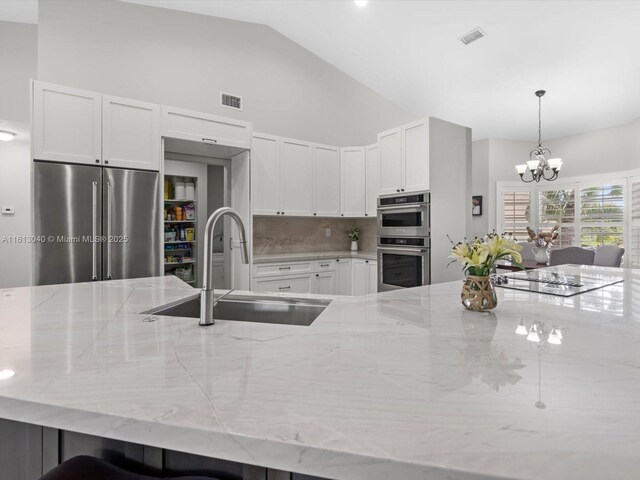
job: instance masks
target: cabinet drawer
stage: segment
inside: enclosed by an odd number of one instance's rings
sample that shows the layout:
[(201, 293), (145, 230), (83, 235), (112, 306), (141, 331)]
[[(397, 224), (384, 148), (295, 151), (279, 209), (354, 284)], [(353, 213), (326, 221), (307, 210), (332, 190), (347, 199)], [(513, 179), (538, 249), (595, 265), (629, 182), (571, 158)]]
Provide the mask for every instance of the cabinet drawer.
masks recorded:
[(260, 264), (254, 265), (254, 276), (258, 277), (278, 275), (283, 275), (299, 273), (308, 273), (312, 272), (312, 262), (296, 262), (298, 263), (275, 264)]
[(315, 262), (315, 267), (314, 271), (318, 272), (329, 271), (335, 271), (336, 267), (336, 261), (331, 259), (332, 260), (324, 260), (320, 261), (320, 260)]
[(268, 278), (262, 278), (254, 280), (254, 291), (260, 293), (272, 292), (279, 293), (311, 293), (312, 285), (312, 277), (311, 273), (306, 275), (285, 275)]
[(162, 128), (163, 136), (168, 137), (243, 148), (251, 148), (251, 123), (238, 120), (176, 108), (163, 106), (162, 111)]

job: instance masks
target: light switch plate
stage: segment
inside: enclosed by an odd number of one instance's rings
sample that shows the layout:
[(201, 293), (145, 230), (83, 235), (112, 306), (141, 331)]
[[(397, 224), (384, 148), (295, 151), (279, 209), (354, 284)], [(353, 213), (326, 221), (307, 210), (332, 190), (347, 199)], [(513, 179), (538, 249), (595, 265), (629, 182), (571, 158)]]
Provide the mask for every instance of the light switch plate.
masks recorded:
[(326, 237), (330, 237), (331, 235), (331, 228), (327, 228), (326, 227), (325, 232)]
[(15, 207), (11, 206), (3, 206), (2, 209), (2, 214), (5, 215), (14, 215), (15, 213)]

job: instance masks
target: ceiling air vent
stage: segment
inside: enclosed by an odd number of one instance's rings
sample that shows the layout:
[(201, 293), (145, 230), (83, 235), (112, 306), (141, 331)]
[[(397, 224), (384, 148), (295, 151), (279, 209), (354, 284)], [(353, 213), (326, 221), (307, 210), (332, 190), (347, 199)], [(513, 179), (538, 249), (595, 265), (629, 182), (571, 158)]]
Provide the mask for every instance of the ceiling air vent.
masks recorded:
[(486, 33), (478, 27), (459, 38), (460, 41), (465, 45), (469, 45), (469, 44), (486, 36)]
[(220, 101), (221, 106), (238, 110), (242, 110), (242, 97), (234, 95), (227, 93), (221, 92)]

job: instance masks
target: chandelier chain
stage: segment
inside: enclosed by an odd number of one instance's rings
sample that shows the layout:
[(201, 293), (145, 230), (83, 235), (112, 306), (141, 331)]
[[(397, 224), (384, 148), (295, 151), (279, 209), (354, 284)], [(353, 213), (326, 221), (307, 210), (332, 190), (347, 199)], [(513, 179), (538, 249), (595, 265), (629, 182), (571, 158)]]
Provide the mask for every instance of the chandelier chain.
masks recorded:
[(541, 96), (537, 98), (539, 98), (539, 138), (538, 147), (541, 147)]

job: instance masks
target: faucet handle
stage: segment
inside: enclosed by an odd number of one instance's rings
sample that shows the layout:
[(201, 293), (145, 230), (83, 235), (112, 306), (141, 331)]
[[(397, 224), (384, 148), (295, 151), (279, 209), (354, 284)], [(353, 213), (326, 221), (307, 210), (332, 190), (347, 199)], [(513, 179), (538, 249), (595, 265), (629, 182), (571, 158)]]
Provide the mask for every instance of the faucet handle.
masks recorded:
[(235, 288), (232, 288), (225, 293), (214, 299), (214, 305), (216, 305), (220, 300), (228, 295), (234, 291), (235, 291)]

